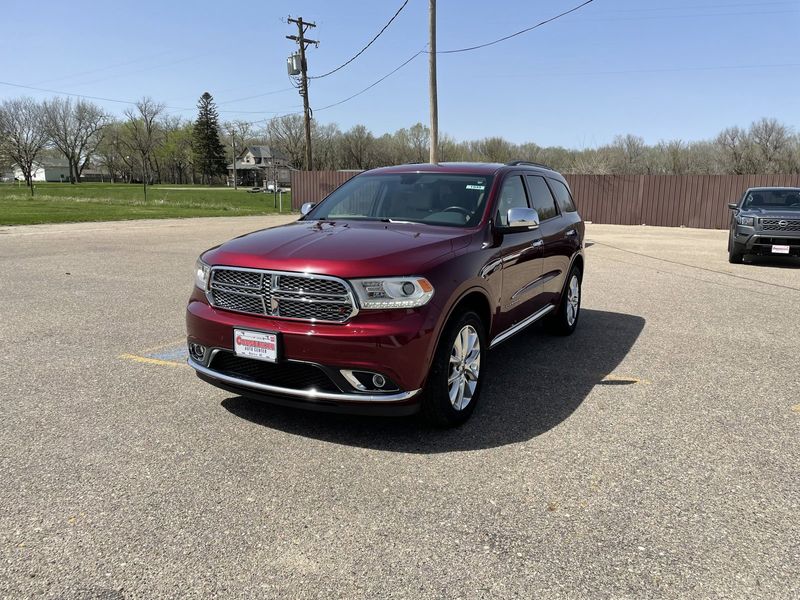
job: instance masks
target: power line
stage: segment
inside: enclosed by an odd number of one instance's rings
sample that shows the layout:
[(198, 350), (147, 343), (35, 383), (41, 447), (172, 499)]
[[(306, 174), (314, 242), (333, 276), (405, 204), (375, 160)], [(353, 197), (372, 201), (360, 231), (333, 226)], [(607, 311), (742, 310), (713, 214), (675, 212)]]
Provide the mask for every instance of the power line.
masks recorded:
[(254, 95), (243, 97), (216, 103), (219, 105), (224, 105), (254, 99), (285, 92), (288, 91), (292, 91), (297, 88), (291, 87), (293, 88), (284, 88)]
[(450, 54), (471, 51), (491, 46), (531, 31), (577, 11), (593, 2), (595, 0), (587, 0), (581, 4), (550, 18), (540, 22), (532, 26), (492, 41), (479, 45), (451, 50), (437, 51), (437, 54)]
[[(0, 81), (0, 85), (37, 91), (73, 97), (124, 104), (135, 105), (137, 102), (132, 101), (116, 99), (80, 94), (66, 92), (50, 89), (2, 81)], [(188, 109), (178, 108), (177, 110), (190, 110)]]
[(409, 0), (405, 0), (388, 22), (383, 27), (360, 51), (344, 63), (332, 70), (318, 76), (308, 76), (308, 79), (320, 79), (330, 75), (340, 70), (352, 62), (367, 50), (385, 31), (397, 17), (404, 8), (408, 4)]
[(407, 65), (420, 55), (426, 52), (425, 50), (420, 50), (400, 65), (370, 85), (358, 92), (342, 100), (315, 110), (319, 111), (331, 108), (342, 104), (357, 97), (376, 86), (395, 73)]
[[(71, 97), (135, 106), (138, 102), (134, 101), (89, 95), (67, 92), (65, 91), (13, 83), (12, 82), (0, 81), (0, 85), (42, 92)], [(219, 110), (219, 114), (279, 114), (283, 112), (282, 110), (270, 111), (255, 111)], [(181, 107), (166, 105), (163, 108), (178, 111), (194, 111), (197, 107)]]

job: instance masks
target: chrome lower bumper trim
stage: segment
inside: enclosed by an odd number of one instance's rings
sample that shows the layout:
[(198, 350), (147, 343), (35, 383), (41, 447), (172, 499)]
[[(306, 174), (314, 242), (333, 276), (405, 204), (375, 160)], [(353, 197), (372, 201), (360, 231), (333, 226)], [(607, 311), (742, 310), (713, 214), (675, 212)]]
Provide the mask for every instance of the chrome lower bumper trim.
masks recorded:
[(381, 403), (398, 402), (410, 399), (419, 393), (420, 389), (411, 391), (388, 394), (356, 394), (324, 392), (313, 390), (300, 390), (269, 385), (238, 378), (223, 374), (206, 367), (189, 358), (187, 363), (198, 372), (208, 377), (239, 387), (249, 388), (263, 393), (287, 396), (308, 400), (324, 400), (346, 402)]

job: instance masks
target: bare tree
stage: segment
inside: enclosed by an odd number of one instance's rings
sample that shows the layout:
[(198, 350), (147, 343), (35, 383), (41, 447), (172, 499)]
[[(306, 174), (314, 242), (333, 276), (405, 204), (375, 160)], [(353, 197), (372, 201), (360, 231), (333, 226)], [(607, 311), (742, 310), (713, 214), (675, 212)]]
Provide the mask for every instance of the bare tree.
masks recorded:
[[(267, 127), (267, 133), (271, 146), (277, 149), (288, 158), (292, 168), (303, 168), (305, 157), (305, 139), (304, 120), (302, 115), (286, 115), (270, 120)], [(312, 168), (308, 165), (307, 169)]]
[(339, 168), (341, 162), (339, 154), (342, 134), (338, 127), (335, 123), (323, 125), (316, 120), (312, 121), (312, 139), (314, 167), (318, 169), (329, 170)]
[(720, 152), (723, 163), (723, 168), (736, 174), (743, 174), (747, 172), (746, 163), (746, 159), (748, 151), (749, 141), (747, 133), (742, 129), (738, 127), (730, 127), (722, 131), (716, 138), (715, 142)]
[(68, 161), (70, 172), (70, 183), (79, 183), (81, 173), (102, 138), (102, 129), (109, 119), (106, 113), (98, 106), (90, 102), (80, 99), (73, 101), (72, 99), (56, 97), (43, 103), (46, 128), (51, 141)]
[(355, 125), (343, 135), (343, 147), (346, 157), (348, 167), (359, 169), (368, 169), (372, 163), (374, 153), (375, 139), (372, 133), (363, 125)]
[(145, 202), (147, 198), (147, 186), (150, 175), (150, 167), (151, 157), (155, 149), (160, 142), (162, 137), (157, 122), (159, 116), (163, 113), (165, 107), (162, 103), (157, 103), (147, 96), (136, 102), (135, 109), (131, 108), (124, 110), (127, 118), (126, 126), (129, 135), (126, 141), (131, 152), (136, 154), (141, 161), (143, 189)]
[(429, 154), (431, 135), (430, 128), (419, 122), (408, 129), (408, 140), (410, 144), (413, 156), (413, 160), (417, 162), (424, 162)]
[(500, 162), (504, 163), (514, 159), (518, 151), (515, 146), (503, 138), (494, 136), (476, 142), (475, 147), (481, 159), (492, 162)]
[(614, 161), (612, 165), (615, 171), (622, 174), (635, 174), (642, 173), (646, 170), (645, 163), (645, 155), (646, 145), (644, 139), (634, 135), (628, 134), (624, 136), (616, 136), (612, 145), (614, 157)]
[(42, 150), (47, 146), (48, 136), (44, 121), (42, 106), (31, 98), (19, 98), (3, 101), (0, 105), (0, 147), (3, 153), (18, 165), (33, 197), (34, 191), (32, 179), (33, 166)]
[(774, 119), (764, 118), (752, 124), (749, 133), (755, 151), (755, 155), (758, 162), (758, 172), (765, 173), (778, 173), (785, 169), (790, 159), (792, 134), (789, 128)]

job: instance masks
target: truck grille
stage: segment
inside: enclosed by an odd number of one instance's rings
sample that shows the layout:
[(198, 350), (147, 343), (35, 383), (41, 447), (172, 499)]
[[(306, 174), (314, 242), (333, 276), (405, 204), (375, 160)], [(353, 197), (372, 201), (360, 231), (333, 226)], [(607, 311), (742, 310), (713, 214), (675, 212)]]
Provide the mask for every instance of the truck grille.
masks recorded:
[(283, 318), (312, 321), (345, 322), (357, 312), (352, 294), (344, 281), (326, 276), (224, 267), (213, 267), (210, 275), (208, 297), (212, 306), (227, 310)]
[[(761, 229), (768, 231), (800, 231), (800, 219), (785, 219), (763, 218), (760, 221)], [(781, 226), (781, 222), (786, 225)]]

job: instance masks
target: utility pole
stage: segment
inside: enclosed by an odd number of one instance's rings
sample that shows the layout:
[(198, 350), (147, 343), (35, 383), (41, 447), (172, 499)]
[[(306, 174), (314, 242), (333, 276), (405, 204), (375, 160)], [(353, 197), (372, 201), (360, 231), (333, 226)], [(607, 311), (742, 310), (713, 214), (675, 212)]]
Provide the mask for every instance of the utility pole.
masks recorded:
[(304, 22), (301, 16), (296, 19), (289, 17), (287, 22), (297, 24), (298, 30), (298, 36), (285, 36), (289, 39), (295, 41), (299, 45), (300, 55), (300, 60), (301, 82), (300, 93), (303, 97), (304, 109), (305, 141), (305, 154), (306, 170), (312, 170), (311, 127), (311, 110), (309, 104), (308, 92), (307, 63), (305, 53), (307, 44), (312, 44), (319, 45), (318, 41), (306, 38), (305, 34), (308, 29), (316, 26), (314, 23)]
[(436, 0), (429, 0), (429, 33), (430, 37), (429, 44), (429, 82), (430, 104), (430, 163), (434, 164), (438, 164), (438, 106), (437, 83), (436, 48)]
[(235, 131), (233, 127), (231, 127), (230, 131), (232, 143), (233, 163), (233, 186), (235, 191), (237, 188), (237, 178), (236, 161), (237, 159), (235, 141)]

